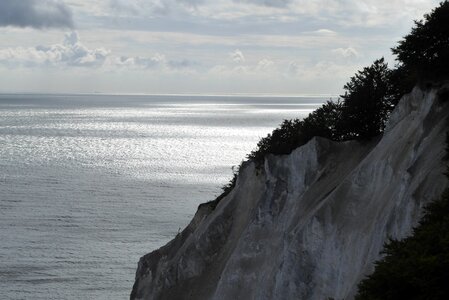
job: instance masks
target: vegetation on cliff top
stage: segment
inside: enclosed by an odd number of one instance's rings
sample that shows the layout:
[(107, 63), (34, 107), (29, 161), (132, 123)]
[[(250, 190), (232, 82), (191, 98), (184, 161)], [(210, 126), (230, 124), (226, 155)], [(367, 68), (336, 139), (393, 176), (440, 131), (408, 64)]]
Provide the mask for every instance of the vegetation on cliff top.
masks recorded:
[[(391, 70), (383, 58), (377, 60), (371, 65), (356, 73), (344, 87), (344, 94), (336, 101), (329, 101), (303, 119), (284, 120), (279, 127), (258, 142), (257, 147), (247, 157), (260, 166), (268, 154), (287, 154), (316, 136), (324, 137), (335, 141), (356, 140), (367, 140), (382, 133), (390, 113), (403, 95), (411, 91), (414, 85), (448, 78), (449, 70), (449, 6), (449, 2), (446, 0), (430, 13), (424, 16), (424, 20), (416, 21), (411, 33), (405, 36), (392, 51), (397, 57), (398, 64)], [(223, 187), (224, 195), (228, 194), (235, 185), (237, 175), (235, 174), (229, 184)]]
[(389, 114), (399, 100), (402, 95), (409, 92), (416, 83), (446, 79), (449, 71), (449, 2), (445, 0), (421, 21), (415, 21), (415, 25), (410, 34), (404, 37), (392, 51), (397, 57), (398, 63), (394, 69), (389, 69), (383, 58), (377, 60), (371, 65), (356, 73), (344, 87), (345, 93), (335, 102), (329, 101), (303, 119), (286, 120), (270, 134), (259, 141), (256, 149), (249, 154), (248, 158), (260, 164), (267, 154), (287, 154), (296, 148), (306, 143), (316, 135), (337, 141), (352, 140), (366, 140), (382, 133)]
[(367, 140), (382, 133), (389, 115), (399, 99), (398, 94), (403, 95), (411, 89), (410, 85), (402, 85), (396, 84), (398, 77), (396, 71), (388, 68), (388, 64), (382, 58), (377, 60), (371, 65), (356, 73), (344, 87), (345, 93), (335, 102), (329, 101), (303, 119), (286, 120), (268, 136), (261, 139), (257, 145), (257, 149), (251, 152), (247, 157), (258, 163), (262, 163), (266, 154), (289, 154), (293, 150), (306, 143), (315, 136), (324, 137), (335, 141), (356, 140)]
[(403, 40), (399, 41), (398, 46), (392, 49), (393, 54), (397, 55), (397, 59), (405, 71), (420, 81), (447, 79), (449, 78), (449, 12), (449, 1), (444, 1), (430, 13), (425, 15), (423, 20), (415, 21), (415, 25), (410, 32)]

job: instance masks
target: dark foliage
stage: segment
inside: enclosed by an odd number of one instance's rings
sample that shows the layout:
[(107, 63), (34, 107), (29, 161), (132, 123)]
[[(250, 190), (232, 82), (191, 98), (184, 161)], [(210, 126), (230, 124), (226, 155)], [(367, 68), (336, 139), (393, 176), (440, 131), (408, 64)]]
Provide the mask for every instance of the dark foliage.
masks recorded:
[[(393, 70), (389, 69), (383, 58), (375, 61), (372, 65), (356, 73), (344, 87), (346, 93), (341, 96), (342, 100), (336, 103), (329, 102), (303, 120), (284, 121), (273, 133), (262, 139), (258, 144), (258, 148), (251, 153), (248, 157), (258, 162), (263, 161), (264, 156), (269, 153), (276, 154), (287, 154), (297, 147), (303, 145), (314, 136), (323, 136), (334, 140), (369, 139), (383, 132), (386, 121), (391, 111), (402, 96), (410, 91), (416, 83), (426, 84), (433, 81), (440, 81), (449, 78), (449, 1), (445, 0), (430, 13), (424, 16), (424, 20), (416, 21), (411, 33), (404, 37), (392, 51), (396, 55), (399, 62), (398, 66)], [(447, 93), (440, 98), (448, 99)]]
[(257, 162), (262, 162), (266, 154), (288, 154), (294, 149), (306, 143), (315, 136), (323, 137), (337, 141), (353, 139), (368, 139), (382, 133), (389, 114), (396, 104), (399, 98), (399, 94), (404, 92), (404, 87), (390, 84), (400, 75), (389, 69), (387, 63), (382, 58), (357, 73), (344, 87), (345, 95), (341, 96), (342, 101), (329, 101), (303, 119), (286, 120), (268, 136), (260, 140), (256, 149), (247, 157)]
[(338, 139), (337, 124), (341, 116), (342, 103), (339, 101), (335, 102), (329, 101), (307, 116), (304, 120), (295, 119), (293, 120), (286, 120), (276, 129), (266, 137), (261, 139), (257, 145), (257, 150), (252, 151), (248, 158), (255, 160), (257, 162), (261, 162), (267, 153), (276, 154), (288, 154), (294, 149), (306, 143), (312, 138), (316, 136), (325, 137), (331, 139)]
[[(238, 175), (238, 169), (241, 167), (234, 168), (233, 166), (233, 176), (231, 180), (220, 189), (222, 189), (222, 193), (214, 200), (205, 203), (206, 205), (210, 205), (211, 209), (214, 210), (220, 201), (225, 197), (232, 191), (236, 184)], [(203, 203), (199, 206), (204, 205)]]
[(232, 179), (228, 182), (229, 183), (225, 185), (221, 188), (223, 192), (223, 194), (222, 192), (223, 197), (227, 195), (233, 189), (236, 184), (238, 175), (238, 167), (235, 171), (233, 167), (233, 175)]
[(390, 70), (383, 58), (375, 61), (372, 65), (356, 73), (344, 87), (346, 93), (341, 96), (341, 102), (328, 102), (320, 108), (303, 120), (286, 120), (276, 129), (266, 137), (261, 139), (256, 148), (247, 157), (261, 163), (266, 154), (288, 154), (294, 149), (304, 144), (314, 136), (326, 137), (334, 140), (369, 139), (383, 132), (388, 115), (402, 96), (410, 91), (419, 80), (423, 82), (436, 79), (440, 80), (448, 78), (449, 62), (449, 1), (445, 0), (421, 21), (415, 21), (415, 26), (412, 30), (392, 51), (397, 57), (399, 64), (395, 69)]
[(415, 26), (412, 28), (411, 33), (406, 36), (399, 42), (398, 46), (392, 49), (393, 54), (397, 55), (397, 59), (410, 75), (420, 81), (448, 79), (449, 61), (449, 1), (440, 2), (440, 6), (434, 9), (431, 13), (424, 16), (424, 20), (415, 21)]
[(302, 122), (302, 126), (301, 131), (307, 141), (316, 136), (328, 138), (334, 140), (341, 140), (341, 134), (339, 131), (338, 125), (342, 117), (343, 108), (343, 104), (339, 99), (335, 102), (329, 101), (313, 112), (306, 118)]
[(375, 61), (371, 66), (367, 67), (355, 74), (344, 87), (346, 93), (341, 96), (343, 100), (342, 116), (338, 125), (340, 126), (339, 130), (342, 139), (356, 139), (354, 138), (368, 139), (381, 133), (383, 130), (390, 111), (394, 108), (395, 102), (395, 96), (391, 94), (392, 88), (390, 83), (391, 71), (388, 67), (383, 58)]
[(263, 161), (265, 155), (269, 153), (278, 154), (286, 154), (291, 152), (294, 148), (299, 146), (305, 143), (305, 139), (301, 132), (301, 126), (302, 122), (298, 118), (293, 120), (286, 120), (281, 124), (279, 128), (274, 129), (272, 133), (267, 135), (267, 137), (263, 138), (258, 142), (257, 146), (257, 150), (252, 151), (248, 156), (249, 159), (253, 159), (254, 161), (259, 162)]
[(393, 105), (397, 104), (403, 95), (410, 93), (417, 82), (415, 77), (404, 67), (399, 65), (395, 68), (391, 70), (389, 78), (389, 88), (390, 88), (389, 92)]
[(425, 215), (419, 225), (414, 231), (413, 236), (400, 241), (390, 241), (386, 246), (384, 252), (385, 258), (376, 263), (376, 268), (374, 273), (359, 284), (359, 294), (354, 298), (358, 300), (419, 299), (449, 299), (449, 287), (448, 283), (449, 273), (449, 190), (446, 190), (441, 199), (428, 206)]
[(443, 87), (442, 89), (441, 87), (437, 94), (439, 101), (444, 102), (449, 102), (449, 87)]

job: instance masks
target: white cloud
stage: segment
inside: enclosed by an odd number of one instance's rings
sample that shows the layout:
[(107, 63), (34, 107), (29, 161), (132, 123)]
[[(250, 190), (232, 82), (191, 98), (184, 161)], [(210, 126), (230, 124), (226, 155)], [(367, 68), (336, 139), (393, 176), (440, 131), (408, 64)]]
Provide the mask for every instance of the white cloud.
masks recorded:
[[(30, 28), (5, 27), (0, 32), (0, 73), (3, 78), (16, 71), (29, 74), (28, 81), (58, 81), (59, 75), (46, 80), (48, 73), (67, 74), (65, 78), (78, 76), (80, 89), (99, 81), (110, 84), (112, 90), (121, 82), (131, 90), (149, 89), (147, 82), (151, 81), (173, 92), (183, 91), (181, 86), (197, 86), (197, 90), (226, 89), (230, 92), (239, 91), (248, 91), (250, 85), (283, 90), (288, 80), (290, 91), (310, 92), (309, 86), (330, 89), (341, 88), (342, 84), (359, 68), (369, 64), (376, 58), (383, 56), (389, 59), (390, 48), (411, 29), (413, 18), (419, 18), (441, 0), (392, 0), (386, 1), (324, 0), (320, 1), (298, 0), (136, 0), (0, 0), (0, 5), (7, 2), (64, 3), (73, 12), (82, 40), (76, 35), (68, 35), (64, 42), (60, 41), (62, 32), (55, 30), (37, 30)], [(8, 89), (8, 83), (2, 82), (0, 89)], [(113, 77), (115, 81), (102, 80)], [(86, 79), (88, 75), (95, 79)]]
[(0, 49), (0, 63), (11, 67), (18, 66), (32, 67), (35, 66), (75, 66), (82, 67), (101, 66), (110, 54), (110, 51), (103, 48), (89, 49), (80, 42), (77, 32), (66, 33), (63, 44), (57, 44), (49, 46), (39, 46), (27, 48), (20, 47), (16, 48)]
[(262, 59), (251, 62), (247, 62), (245, 65), (241, 64), (235, 65), (216, 65), (212, 67), (208, 70), (208, 73), (213, 74), (218, 74), (232, 78), (232, 77), (236, 75), (243, 76), (243, 75), (252, 77), (256, 78), (268, 78), (274, 76), (278, 76), (283, 73), (285, 68), (281, 65), (277, 65), (274, 61), (266, 58), (262, 58)]
[(237, 63), (241, 63), (245, 62), (245, 57), (243, 53), (238, 49), (237, 49), (230, 53), (230, 55), (231, 59), (235, 62)]
[(119, 67), (133, 68), (150, 69), (157, 68), (165, 65), (167, 61), (164, 55), (157, 53), (151, 57), (135, 57), (119, 56), (121, 57), (111, 55), (108, 58), (105, 65), (112, 68)]
[(332, 50), (332, 53), (336, 54), (344, 58), (355, 58), (359, 57), (359, 53), (352, 47), (349, 47), (345, 48), (337, 48)]
[(321, 28), (323, 29), (319, 29), (315, 31), (315, 33), (323, 35), (333, 35), (338, 34), (334, 31), (329, 29)]
[(106, 49), (102, 47), (93, 49), (89, 48), (82, 43), (79, 38), (78, 33), (74, 32), (66, 33), (62, 44), (56, 44), (49, 46), (23, 47), (0, 49), (0, 64), (11, 68), (18, 67), (76, 67), (104, 68), (108, 69), (115, 68), (142, 69), (164, 69), (170, 71), (185, 70), (200, 65), (193, 61), (185, 59), (177, 60), (169, 60), (162, 54), (157, 53), (152, 56), (119, 56), (113, 55), (111, 50)]
[(301, 69), (299, 63), (294, 61), (290, 62), (287, 68), (287, 73), (292, 76), (294, 76), (298, 75)]
[(271, 60), (265, 58), (261, 60), (257, 63), (257, 65), (256, 69), (259, 70), (266, 70), (270, 69), (274, 66), (274, 62)]

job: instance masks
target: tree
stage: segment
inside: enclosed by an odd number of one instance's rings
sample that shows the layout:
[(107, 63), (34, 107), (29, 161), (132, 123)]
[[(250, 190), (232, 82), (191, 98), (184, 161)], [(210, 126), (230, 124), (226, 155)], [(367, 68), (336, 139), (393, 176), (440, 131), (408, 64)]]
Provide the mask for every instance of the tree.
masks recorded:
[(304, 136), (305, 140), (309, 140), (315, 136), (323, 137), (334, 140), (340, 140), (341, 133), (338, 130), (338, 123), (340, 122), (342, 115), (342, 107), (343, 103), (339, 100), (335, 101), (337, 102), (328, 101), (323, 105), (310, 114), (307, 118), (304, 119), (301, 125), (301, 131)]
[(258, 162), (262, 162), (266, 154), (289, 154), (293, 150), (300, 146), (305, 144), (314, 137), (318, 136), (336, 140), (339, 135), (337, 132), (337, 124), (341, 116), (341, 111), (342, 103), (339, 101), (328, 101), (306, 117), (302, 120), (297, 119), (289, 120), (284, 120), (280, 127), (273, 130), (273, 132), (260, 140), (257, 145), (257, 149), (248, 154), (248, 158)]
[(383, 58), (377, 60), (370, 66), (356, 73), (344, 87), (345, 94), (341, 96), (343, 103), (341, 121), (339, 125), (338, 131), (342, 133), (342, 139), (368, 139), (381, 133), (383, 130), (390, 111), (394, 108), (395, 102), (395, 97), (391, 94), (392, 88), (389, 81), (391, 75), (391, 71), (388, 67)]
[(248, 158), (260, 163), (268, 153), (275, 154), (288, 154), (296, 148), (306, 143), (315, 136), (324, 137), (335, 141), (355, 139), (368, 139), (381, 133), (390, 112), (395, 106), (400, 89), (394, 89), (390, 82), (393, 73), (382, 58), (357, 73), (344, 87), (346, 91), (342, 97), (342, 101), (328, 101), (320, 107), (303, 119), (286, 120), (276, 129), (266, 137), (261, 139), (257, 145), (257, 149), (248, 154)]
[(416, 84), (416, 79), (411, 73), (406, 70), (404, 66), (397, 66), (396, 68), (392, 69), (389, 77), (390, 89), (389, 93), (391, 101), (394, 106), (398, 103), (402, 96), (410, 92)]
[(434, 9), (431, 13), (424, 16), (424, 20), (415, 21), (415, 25), (412, 29), (410, 34), (407, 35), (400, 41), (398, 46), (392, 49), (393, 54), (397, 55), (397, 59), (407, 72), (412, 76), (421, 81), (426, 80), (432, 80), (447, 79), (449, 72), (449, 3), (447, 0), (440, 3), (440, 6)]
[(269, 153), (276, 154), (287, 154), (297, 147), (301, 145), (306, 143), (304, 137), (301, 133), (301, 129), (302, 123), (298, 118), (293, 120), (284, 120), (280, 127), (273, 130), (273, 132), (260, 140), (257, 145), (257, 149), (251, 152), (248, 156), (249, 159), (252, 159), (257, 162), (263, 162), (265, 155)]

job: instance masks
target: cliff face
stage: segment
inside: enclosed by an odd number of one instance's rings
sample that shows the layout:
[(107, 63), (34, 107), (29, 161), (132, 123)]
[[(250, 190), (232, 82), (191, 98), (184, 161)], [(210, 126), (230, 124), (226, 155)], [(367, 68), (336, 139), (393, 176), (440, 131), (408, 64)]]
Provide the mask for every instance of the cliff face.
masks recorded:
[(376, 140), (363, 144), (354, 141), (339, 143), (316, 137), (289, 155), (268, 157), (263, 168), (257, 169), (252, 162), (244, 163), (235, 187), (213, 210), (210, 204), (202, 204), (189, 226), (167, 245), (141, 258), (139, 262), (131, 299), (351, 299), (356, 291), (357, 283), (373, 270), (373, 262), (379, 258), (384, 242), (389, 238), (402, 238), (410, 234), (420, 217), (424, 205), (439, 196), (446, 186), (443, 163), (445, 134), (448, 129), (449, 103), (438, 99), (439, 89), (425, 91), (415, 88), (413, 92), (403, 98), (392, 114), (384, 135)]

